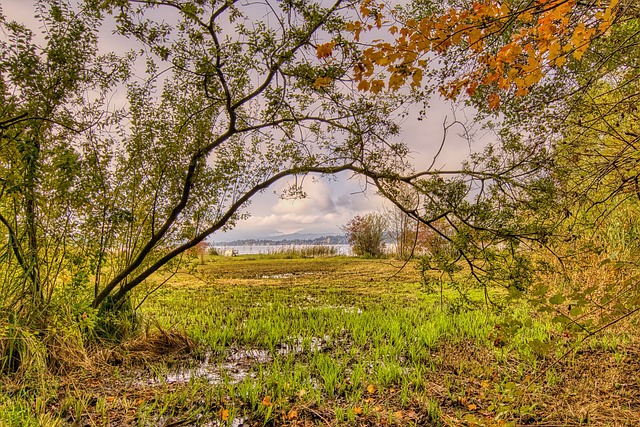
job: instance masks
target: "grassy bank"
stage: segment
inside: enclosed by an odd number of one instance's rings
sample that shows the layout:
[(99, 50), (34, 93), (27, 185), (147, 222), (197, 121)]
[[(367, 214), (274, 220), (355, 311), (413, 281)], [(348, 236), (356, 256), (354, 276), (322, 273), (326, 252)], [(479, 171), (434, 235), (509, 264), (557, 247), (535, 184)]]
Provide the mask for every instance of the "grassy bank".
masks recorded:
[[(468, 289), (465, 303), (457, 292), (445, 290), (442, 295), (427, 292), (411, 264), (400, 270), (401, 263), (390, 260), (365, 260), (350, 258), (276, 259), (266, 256), (244, 256), (231, 258), (211, 257), (203, 264), (177, 274), (164, 286), (149, 295), (138, 293), (145, 327), (141, 337), (116, 348), (95, 350), (93, 368), (38, 382), (15, 384), (5, 383), (0, 407), (0, 425), (200, 425), (204, 426), (321, 425), (436, 425), (640, 425), (639, 349), (633, 331), (612, 331), (587, 341), (558, 362), (558, 357), (570, 349), (576, 338), (522, 304), (486, 308), (481, 289)], [(158, 276), (145, 287), (147, 292), (166, 279)]]

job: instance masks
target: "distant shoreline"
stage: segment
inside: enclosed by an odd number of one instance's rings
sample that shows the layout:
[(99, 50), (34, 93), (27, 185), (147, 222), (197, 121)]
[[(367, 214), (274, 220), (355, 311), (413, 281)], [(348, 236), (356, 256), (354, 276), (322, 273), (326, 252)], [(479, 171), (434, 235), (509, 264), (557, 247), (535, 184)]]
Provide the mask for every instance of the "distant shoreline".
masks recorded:
[(209, 245), (219, 247), (236, 246), (280, 246), (303, 245), (343, 245), (349, 243), (346, 236), (342, 235), (331, 235), (329, 236), (323, 236), (311, 239), (283, 239), (279, 240), (267, 239), (241, 239), (228, 242), (214, 242)]

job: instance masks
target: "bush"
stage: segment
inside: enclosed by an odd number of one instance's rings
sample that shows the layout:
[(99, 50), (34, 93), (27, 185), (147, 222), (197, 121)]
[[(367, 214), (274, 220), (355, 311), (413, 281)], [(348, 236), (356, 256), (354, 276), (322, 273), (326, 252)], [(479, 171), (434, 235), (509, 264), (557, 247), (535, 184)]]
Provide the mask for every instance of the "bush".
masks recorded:
[(347, 233), (347, 238), (354, 254), (358, 256), (379, 257), (383, 254), (385, 245), (383, 239), (386, 228), (386, 222), (384, 216), (376, 213), (371, 213), (364, 216), (357, 216), (350, 220), (342, 229)]

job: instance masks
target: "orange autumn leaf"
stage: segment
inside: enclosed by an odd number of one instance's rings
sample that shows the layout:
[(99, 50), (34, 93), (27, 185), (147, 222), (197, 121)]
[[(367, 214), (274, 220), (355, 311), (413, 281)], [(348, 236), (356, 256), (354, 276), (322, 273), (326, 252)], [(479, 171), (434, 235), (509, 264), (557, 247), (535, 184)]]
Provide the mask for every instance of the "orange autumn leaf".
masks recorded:
[(370, 82), (367, 80), (361, 80), (358, 84), (357, 88), (361, 91), (368, 91), (370, 87)]
[(490, 109), (495, 110), (500, 106), (500, 97), (497, 93), (492, 93), (487, 98), (489, 106)]
[(261, 403), (265, 406), (272, 406), (271, 397), (268, 395), (264, 397)]
[(376, 392), (376, 388), (375, 385), (371, 384), (367, 386), (367, 392), (370, 394), (374, 394)]
[(224, 421), (228, 421), (229, 419), (230, 413), (228, 409), (221, 409), (218, 414), (221, 420)]
[(291, 409), (287, 414), (287, 418), (288, 420), (292, 420), (298, 418), (298, 413), (295, 409)]
[(359, 415), (361, 415), (363, 412), (363, 408), (358, 406), (355, 406), (353, 409), (354, 414)]
[(412, 78), (411, 87), (414, 88), (420, 87), (423, 77), (423, 71), (419, 68), (414, 71)]
[(331, 56), (336, 45), (336, 43), (334, 42), (329, 42), (317, 46), (316, 48), (317, 52), (317, 56), (319, 59), (323, 59), (327, 58)]
[(373, 80), (371, 83), (370, 91), (375, 94), (378, 93), (384, 88), (385, 84), (383, 80), (377, 79), (378, 80)]

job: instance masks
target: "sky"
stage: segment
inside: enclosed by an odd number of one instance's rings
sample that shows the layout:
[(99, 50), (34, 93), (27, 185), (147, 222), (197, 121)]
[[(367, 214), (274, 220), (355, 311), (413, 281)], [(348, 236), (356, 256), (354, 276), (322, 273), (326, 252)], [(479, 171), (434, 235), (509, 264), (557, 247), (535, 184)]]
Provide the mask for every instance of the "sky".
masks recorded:
[[(342, 173), (330, 178), (314, 176), (307, 176), (303, 182), (303, 189), (307, 195), (305, 199), (289, 200), (282, 199), (279, 194), (289, 185), (290, 181), (282, 180), (253, 199), (248, 209), (249, 218), (238, 223), (235, 228), (227, 232), (215, 234), (208, 240), (218, 242), (251, 238), (267, 238), (284, 234), (299, 233), (309, 233), (321, 235), (342, 234), (341, 228), (353, 217), (371, 212), (382, 212), (391, 206), (382, 197), (377, 194), (374, 186), (367, 183), (363, 178), (346, 173)], [(403, 120), (399, 141), (407, 144), (411, 151), (411, 157), (417, 170), (424, 169), (429, 166), (442, 141), (443, 135), (443, 122), (451, 123), (455, 119), (466, 121), (465, 111), (460, 110), (454, 113), (450, 104), (436, 97), (430, 103), (426, 119), (418, 120), (417, 114), (411, 115)], [(446, 143), (436, 163), (436, 168), (458, 168), (461, 162), (469, 155), (470, 151), (477, 151), (478, 147), (470, 147), (467, 140), (458, 135), (463, 129), (458, 126), (450, 130)], [(0, 5), (4, 14), (10, 18), (29, 23), (34, 21), (34, 3), (27, 0), (1, 0)], [(119, 50), (118, 41), (109, 37), (102, 37), (107, 42), (102, 47), (106, 49)], [(101, 31), (102, 36), (109, 36), (110, 30), (106, 28)]]

